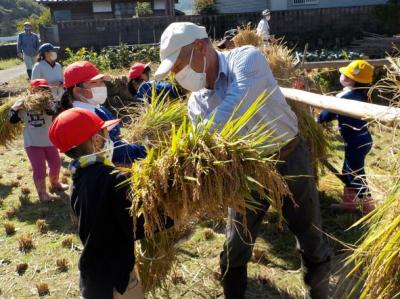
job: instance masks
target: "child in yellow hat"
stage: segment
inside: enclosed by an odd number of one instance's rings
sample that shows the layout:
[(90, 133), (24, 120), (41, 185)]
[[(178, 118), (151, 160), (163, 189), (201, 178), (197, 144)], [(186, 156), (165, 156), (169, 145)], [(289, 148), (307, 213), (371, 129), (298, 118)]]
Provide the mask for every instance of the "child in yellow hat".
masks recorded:
[[(341, 203), (332, 205), (332, 208), (353, 212), (361, 208), (362, 212), (368, 213), (376, 207), (371, 199), (365, 175), (365, 159), (372, 147), (372, 138), (366, 121), (332, 113), (327, 111), (322, 111), (319, 117), (319, 123), (325, 123), (337, 119), (339, 124), (339, 129), (342, 137), (345, 143), (345, 157), (342, 171), (342, 175), (346, 182)], [(347, 66), (339, 69), (341, 74), (340, 78), (340, 82), (343, 87), (343, 91), (336, 96), (339, 98), (344, 99), (343, 106), (346, 99), (366, 102), (368, 97), (367, 94), (373, 79), (373, 75), (374, 67), (364, 60), (357, 60), (352, 62)]]

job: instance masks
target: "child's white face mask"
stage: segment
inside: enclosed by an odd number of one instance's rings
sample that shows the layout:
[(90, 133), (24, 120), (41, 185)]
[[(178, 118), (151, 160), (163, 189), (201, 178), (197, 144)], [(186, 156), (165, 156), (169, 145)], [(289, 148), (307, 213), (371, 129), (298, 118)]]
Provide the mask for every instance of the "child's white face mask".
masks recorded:
[(90, 88), (92, 94), (92, 98), (85, 98), (82, 94), (81, 96), (84, 100), (85, 101), (95, 106), (102, 105), (106, 100), (108, 95), (107, 92), (107, 87), (105, 86), (101, 86), (99, 87), (94, 87)]

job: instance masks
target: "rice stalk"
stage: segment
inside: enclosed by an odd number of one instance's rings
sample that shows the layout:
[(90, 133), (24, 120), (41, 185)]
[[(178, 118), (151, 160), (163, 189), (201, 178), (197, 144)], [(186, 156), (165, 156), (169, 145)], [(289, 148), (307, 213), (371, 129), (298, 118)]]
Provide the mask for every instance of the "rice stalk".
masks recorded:
[(16, 139), (21, 136), (23, 127), (22, 124), (11, 124), (9, 121), (9, 116), (10, 110), (15, 101), (11, 100), (8, 100), (8, 101), (1, 105), (0, 108), (0, 146), (8, 147)]

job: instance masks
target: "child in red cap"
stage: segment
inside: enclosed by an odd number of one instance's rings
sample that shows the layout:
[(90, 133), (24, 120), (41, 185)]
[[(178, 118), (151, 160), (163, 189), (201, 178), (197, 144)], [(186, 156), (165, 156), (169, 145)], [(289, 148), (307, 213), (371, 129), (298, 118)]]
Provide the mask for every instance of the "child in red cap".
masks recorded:
[[(94, 113), (80, 108), (71, 108), (61, 113), (54, 121), (49, 131), (49, 136), (53, 144), (73, 160), (70, 167), (73, 180), (71, 199), (72, 208), (79, 219), (79, 235), (84, 247), (79, 263), (80, 275), (80, 287), (83, 298), (93, 299), (130, 298), (143, 298), (142, 286), (134, 269), (135, 260), (134, 253), (134, 233), (133, 220), (129, 213), (131, 203), (127, 198), (130, 187), (125, 183), (127, 178), (116, 171), (110, 159), (113, 151), (113, 146), (108, 133), (118, 124), (119, 120), (104, 121)], [(140, 238), (144, 236), (144, 217), (138, 217), (135, 237)]]
[(141, 63), (135, 63), (131, 68), (128, 75), (128, 89), (132, 96), (136, 96), (137, 99), (142, 101), (151, 99), (153, 90), (154, 90), (156, 96), (161, 96), (161, 98), (167, 96), (172, 99), (176, 99), (179, 97), (177, 92), (171, 84), (166, 82), (158, 81), (150, 81), (150, 71), (151, 73), (150, 63), (145, 64)]
[[(78, 107), (92, 112), (99, 116), (104, 121), (115, 119), (114, 115), (103, 105), (107, 98), (107, 89), (103, 81), (110, 79), (105, 75), (100, 73), (96, 66), (87, 61), (79, 61), (70, 65), (65, 69), (64, 76), (64, 85), (67, 90), (64, 95), (62, 101), (62, 105), (64, 109), (68, 109), (72, 107)], [(145, 148), (141, 145), (129, 144), (121, 138), (121, 125), (116, 125), (109, 133), (111, 139), (114, 144), (114, 150), (112, 158), (112, 162), (118, 165), (129, 165), (136, 160), (146, 156)]]
[[(55, 105), (51, 90), (47, 80), (41, 79), (31, 81), (30, 95), (25, 100), (21, 99), (17, 101), (11, 108), (10, 113), (10, 122), (14, 124), (23, 121), (25, 126), (23, 131), (24, 141), (24, 146), (32, 167), (34, 182), (40, 202), (48, 202), (55, 198), (51, 193), (47, 192), (46, 181), (46, 161), (49, 168), (49, 176), (51, 185), (50, 192), (60, 191), (64, 191), (68, 189), (68, 185), (63, 184), (59, 181), (59, 177), (61, 166), (60, 156), (58, 150), (53, 146), (48, 137), (48, 129), (52, 122), (53, 116), (55, 113)], [(38, 108), (39, 104), (33, 105), (40, 102), (44, 109)]]

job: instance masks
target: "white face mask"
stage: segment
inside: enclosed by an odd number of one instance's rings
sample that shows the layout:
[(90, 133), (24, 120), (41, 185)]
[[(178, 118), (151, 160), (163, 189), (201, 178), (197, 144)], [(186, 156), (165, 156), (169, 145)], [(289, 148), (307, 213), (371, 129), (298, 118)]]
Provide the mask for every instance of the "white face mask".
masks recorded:
[(99, 135), (105, 142), (102, 148), (99, 152), (99, 154), (105, 158), (107, 160), (112, 161), (113, 154), (114, 150), (114, 143), (111, 139), (107, 138), (102, 137), (104, 136)]
[(56, 61), (58, 56), (56, 52), (50, 52), (49, 59), (52, 61)]
[(82, 98), (87, 102), (91, 104), (96, 106), (104, 104), (107, 98), (107, 88), (106, 86), (102, 86), (100, 87), (93, 87), (90, 89), (92, 93), (92, 98), (88, 99), (81, 95)]
[(191, 67), (191, 65), (193, 54), (194, 49), (192, 49), (190, 60), (188, 65), (187, 65), (180, 71), (175, 75), (175, 78), (180, 85), (184, 88), (190, 91), (195, 92), (200, 90), (206, 87), (206, 71), (205, 73), (206, 65), (206, 57), (204, 57), (204, 64), (203, 71), (202, 73), (198, 73), (194, 71)]

